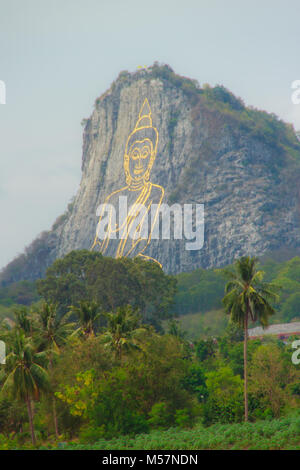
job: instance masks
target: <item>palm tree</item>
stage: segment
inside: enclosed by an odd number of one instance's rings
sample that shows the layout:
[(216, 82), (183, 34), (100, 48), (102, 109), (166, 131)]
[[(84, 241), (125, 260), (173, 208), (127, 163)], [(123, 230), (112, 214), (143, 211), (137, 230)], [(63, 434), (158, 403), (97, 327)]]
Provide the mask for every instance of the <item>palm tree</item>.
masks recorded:
[(269, 317), (276, 312), (269, 302), (278, 300), (278, 296), (276, 293), (279, 287), (271, 283), (267, 283), (262, 281), (264, 275), (263, 271), (257, 270), (256, 266), (258, 261), (255, 257), (251, 258), (249, 257), (243, 257), (235, 262), (234, 271), (222, 270), (230, 280), (225, 287), (225, 294), (223, 301), (226, 313), (230, 315), (231, 321), (236, 324), (244, 330), (244, 391), (245, 421), (248, 421), (248, 395), (247, 372), (247, 351), (248, 329), (249, 321), (255, 322), (259, 322), (264, 329), (268, 325)]
[[(45, 351), (49, 361), (49, 368), (52, 373), (54, 356), (60, 352), (60, 347), (65, 344), (68, 338), (74, 330), (74, 326), (75, 324), (68, 321), (70, 314), (58, 315), (57, 310), (57, 306), (53, 304), (44, 303), (39, 311), (37, 311), (37, 317), (38, 321), (37, 325), (38, 329), (37, 338), (39, 350)], [(55, 397), (53, 394), (52, 400), (54, 425), (56, 437), (59, 436)]]
[(85, 301), (79, 301), (79, 307), (73, 306), (70, 307), (70, 314), (75, 314), (78, 318), (80, 326), (80, 329), (87, 338), (95, 335), (95, 325), (100, 317), (99, 306), (96, 302), (92, 301), (93, 302)]
[(102, 336), (102, 342), (107, 344), (115, 353), (115, 358), (121, 362), (123, 349), (140, 349), (137, 343), (139, 333), (146, 332), (146, 328), (140, 326), (141, 320), (140, 316), (133, 310), (131, 306), (126, 306), (124, 307), (119, 307), (116, 311), (116, 313), (108, 313), (104, 314), (108, 322), (107, 329)]
[(23, 330), (16, 329), (14, 333), (12, 348), (6, 359), (6, 377), (2, 389), (5, 390), (11, 386), (13, 395), (20, 400), (26, 402), (33, 445), (36, 445), (36, 440), (34, 428), (32, 405), (32, 399), (38, 400), (41, 391), (47, 391), (49, 388), (48, 374), (44, 367), (46, 358), (44, 353), (37, 353), (33, 346), (30, 338), (26, 338)]
[(14, 312), (15, 318), (15, 327), (23, 330), (26, 336), (31, 336), (34, 328), (33, 321), (32, 317), (26, 307), (22, 307)]
[(60, 347), (65, 344), (68, 338), (72, 333), (74, 331), (75, 323), (69, 322), (70, 313), (62, 315), (59, 315), (57, 311), (57, 306), (54, 304), (49, 304), (45, 302), (37, 312), (37, 319), (38, 337), (40, 342), (40, 346), (51, 353), (52, 357), (54, 352), (59, 352)]
[(16, 330), (16, 329), (24, 331), (26, 337), (32, 336), (36, 329), (35, 321), (34, 317), (33, 312), (26, 307), (22, 306), (14, 311), (14, 320), (7, 318), (3, 319), (0, 326), (1, 330), (1, 334), (7, 337), (7, 341), (9, 341), (11, 334), (12, 330)]

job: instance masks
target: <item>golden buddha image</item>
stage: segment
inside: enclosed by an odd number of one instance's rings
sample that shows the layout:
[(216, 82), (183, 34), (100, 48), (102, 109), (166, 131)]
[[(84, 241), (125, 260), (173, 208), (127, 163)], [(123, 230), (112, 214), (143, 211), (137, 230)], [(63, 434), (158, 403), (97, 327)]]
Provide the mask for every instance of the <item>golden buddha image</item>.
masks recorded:
[[(164, 189), (159, 185), (152, 183), (150, 179), (150, 173), (156, 157), (158, 141), (158, 131), (152, 124), (152, 117), (149, 103), (146, 98), (140, 110), (138, 119), (134, 129), (130, 134), (127, 140), (124, 156), (124, 168), (126, 185), (110, 194), (102, 205), (95, 238), (92, 248), (99, 251), (103, 254), (117, 258), (130, 256), (131, 257), (139, 256), (154, 261), (159, 264), (156, 260), (144, 253), (151, 240), (151, 234), (158, 218), (160, 206), (164, 196)], [(127, 201), (128, 212), (120, 210), (120, 201)], [(99, 234), (105, 225), (105, 236), (100, 240)]]

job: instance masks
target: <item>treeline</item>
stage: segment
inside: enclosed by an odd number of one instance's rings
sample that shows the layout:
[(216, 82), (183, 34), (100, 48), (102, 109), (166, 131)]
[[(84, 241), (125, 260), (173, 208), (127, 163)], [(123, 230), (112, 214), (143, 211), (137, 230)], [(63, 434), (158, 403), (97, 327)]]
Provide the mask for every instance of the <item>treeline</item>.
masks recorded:
[[(189, 273), (182, 273), (176, 276), (178, 289), (175, 299), (174, 310), (176, 314), (181, 315), (200, 312), (203, 313), (212, 310), (222, 308), (222, 300), (226, 279), (221, 269), (209, 270), (200, 269)], [(278, 322), (289, 322), (293, 320), (299, 319), (300, 313), (300, 257), (296, 257), (284, 262), (278, 262), (270, 260), (259, 266), (265, 273), (265, 280), (269, 282), (273, 282), (281, 287), (279, 300), (276, 305), (277, 314), (273, 321)]]
[(16, 304), (26, 305), (29, 306), (34, 302), (39, 300), (39, 296), (37, 292), (36, 285), (33, 281), (21, 281), (19, 282), (10, 284), (9, 286), (4, 287), (0, 287), (0, 305), (6, 307), (10, 307)]
[[(78, 251), (68, 255), (64, 260), (59, 260), (49, 269), (47, 278), (36, 283), (28, 281), (23, 281), (0, 288), (0, 318), (13, 316), (13, 312), (18, 304), (29, 306), (40, 299), (41, 295), (45, 294), (47, 301), (57, 301), (62, 295), (64, 299), (60, 303), (60, 307), (64, 312), (69, 304), (74, 304), (84, 291), (84, 297), (88, 298), (96, 292), (96, 299), (101, 298), (104, 310), (109, 310), (122, 303), (122, 296), (126, 298), (126, 290), (138, 285), (135, 295), (140, 290), (139, 300), (135, 300), (135, 305), (141, 306), (143, 294), (148, 297), (144, 310), (144, 315), (151, 316), (151, 312), (157, 308), (149, 304), (149, 296), (150, 284), (142, 285), (143, 276), (135, 274), (135, 278), (128, 280), (130, 261), (122, 264), (113, 260), (103, 261), (98, 269), (102, 280), (96, 282), (97, 275), (94, 276), (93, 285), (84, 287), (84, 282), (79, 276), (82, 262), (85, 271), (94, 258), (92, 254), (83, 262), (83, 252)], [(183, 315), (194, 313), (203, 313), (222, 308), (222, 300), (226, 280), (220, 269), (198, 269), (190, 273), (182, 273), (174, 277), (169, 276), (163, 280), (168, 282), (170, 289), (166, 288), (166, 296), (161, 302), (164, 306), (164, 316), (168, 318), (168, 314)], [(299, 319), (300, 305), (300, 258), (296, 257), (288, 261), (280, 262), (270, 260), (261, 265), (261, 269), (266, 273), (266, 280), (276, 283), (282, 287), (279, 301), (276, 306), (277, 314), (273, 321), (278, 322), (288, 322)], [(154, 265), (149, 265), (149, 270), (158, 277), (151, 281), (152, 295), (156, 292), (156, 283), (160, 283), (162, 277)], [(55, 291), (55, 284), (59, 279), (64, 286)], [(72, 272), (68, 279), (69, 283), (67, 288), (67, 265)], [(114, 294), (112, 288), (118, 284), (117, 295)], [(158, 292), (162, 293), (166, 287), (162, 284)], [(113, 302), (107, 302), (109, 296), (117, 300)], [(49, 286), (49, 293), (45, 292), (43, 286)], [(92, 277), (90, 265), (88, 277)], [(118, 271), (119, 283), (116, 279), (116, 271)], [(175, 296), (172, 302), (171, 296)], [(169, 312), (165, 312), (168, 306)], [(111, 279), (115, 279), (114, 284)], [(175, 280), (171, 284), (171, 279)]]
[[(63, 258), (57, 260), (48, 268), (45, 278), (33, 283), (25, 281), (13, 284), (0, 290), (0, 319), (7, 316), (12, 317), (16, 304), (29, 305), (42, 299), (49, 303), (56, 303), (59, 314), (65, 314), (71, 305), (78, 305), (82, 301), (92, 301), (96, 302), (100, 310), (105, 312), (112, 311), (119, 307), (130, 304), (134, 308), (138, 308), (145, 323), (149, 323), (159, 330), (162, 320), (169, 318), (172, 314), (172, 308), (177, 282), (175, 277), (166, 275), (156, 263), (146, 263), (139, 259), (123, 259), (116, 260), (112, 258), (104, 257), (100, 254), (86, 250), (78, 250), (70, 253)], [(4, 308), (1, 316), (1, 305), (10, 309)]]

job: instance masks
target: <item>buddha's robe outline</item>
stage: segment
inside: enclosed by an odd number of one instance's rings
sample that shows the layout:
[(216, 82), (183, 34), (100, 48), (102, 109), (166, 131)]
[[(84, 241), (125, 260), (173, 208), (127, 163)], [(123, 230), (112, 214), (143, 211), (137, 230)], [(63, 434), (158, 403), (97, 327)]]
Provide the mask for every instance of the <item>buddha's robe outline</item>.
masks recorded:
[[(151, 236), (154, 226), (157, 222), (159, 211), (164, 195), (164, 189), (160, 186), (151, 182), (147, 182), (140, 190), (132, 190), (127, 186), (113, 192), (104, 202), (99, 220), (97, 233), (101, 232), (101, 223), (107, 225), (104, 239), (101, 241), (96, 237), (92, 248), (97, 247), (102, 254), (105, 254), (111, 246), (110, 255), (116, 258), (131, 256), (130, 257), (140, 256), (158, 262), (144, 253), (151, 240)], [(120, 220), (120, 215), (118, 214), (119, 200), (119, 196), (128, 196), (129, 194), (138, 196), (134, 200), (129, 202), (128, 213), (121, 226), (116, 225), (114, 228), (115, 219), (111, 212), (111, 207), (115, 208), (117, 216), (116, 219)], [(149, 217), (146, 225), (148, 233), (147, 238), (141, 238), (136, 231), (143, 234), (143, 225), (145, 222), (145, 217)], [(141, 220), (136, 228), (135, 221), (139, 214), (139, 206), (143, 206), (144, 209)], [(154, 217), (151, 208), (154, 203), (156, 206)]]

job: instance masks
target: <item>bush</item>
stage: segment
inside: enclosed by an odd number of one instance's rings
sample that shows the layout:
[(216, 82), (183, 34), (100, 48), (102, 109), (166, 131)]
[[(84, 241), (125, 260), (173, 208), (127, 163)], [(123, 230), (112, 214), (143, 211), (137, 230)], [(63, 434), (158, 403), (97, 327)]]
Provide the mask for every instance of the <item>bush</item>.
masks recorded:
[(169, 411), (168, 411), (166, 403), (162, 402), (160, 403), (156, 403), (153, 405), (151, 410), (149, 414), (150, 417), (148, 421), (150, 425), (156, 428), (162, 428), (162, 429), (166, 428), (171, 424), (172, 418), (172, 417)]

